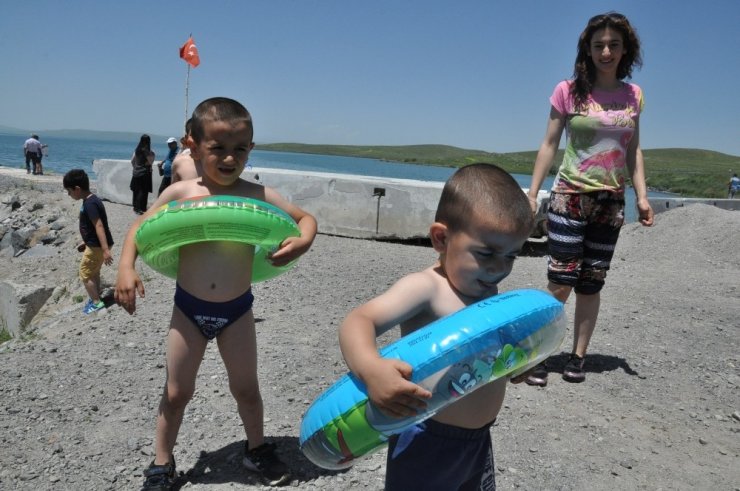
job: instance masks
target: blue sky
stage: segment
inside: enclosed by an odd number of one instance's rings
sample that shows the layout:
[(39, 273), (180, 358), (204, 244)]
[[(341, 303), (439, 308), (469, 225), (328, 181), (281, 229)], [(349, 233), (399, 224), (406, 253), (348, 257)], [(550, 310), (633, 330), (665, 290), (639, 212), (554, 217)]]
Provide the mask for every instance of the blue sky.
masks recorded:
[(0, 0), (0, 59), (4, 62), (0, 79), (0, 125), (38, 131), (45, 129), (90, 129), (180, 135), (184, 119), (186, 67), (177, 52), (192, 32), (200, 53), (201, 65), (190, 72), (190, 110), (205, 97), (228, 96), (243, 102), (254, 115), (256, 142), (293, 142), (362, 145), (444, 144), (496, 152), (536, 150), (544, 134), (553, 85), (571, 75), (577, 38), (590, 16), (615, 9), (629, 17), (643, 41), (644, 68), (632, 74), (645, 93), (646, 106), (641, 121), (642, 148), (691, 147), (740, 155), (740, 2), (735, 0), (697, 1), (501, 0), (400, 0), (128, 1), (120, 2), (70, 0), (66, 1)]

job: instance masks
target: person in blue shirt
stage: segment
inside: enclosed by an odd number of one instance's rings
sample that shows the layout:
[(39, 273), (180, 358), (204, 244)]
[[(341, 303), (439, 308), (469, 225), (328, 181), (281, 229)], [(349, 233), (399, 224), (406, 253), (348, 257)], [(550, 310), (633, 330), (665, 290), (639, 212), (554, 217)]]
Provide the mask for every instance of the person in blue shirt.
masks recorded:
[(166, 158), (158, 164), (159, 172), (162, 179), (158, 192), (159, 196), (164, 189), (171, 184), (172, 174), (172, 163), (179, 150), (178, 148), (177, 141), (173, 136), (167, 139), (168, 153)]
[(100, 272), (103, 264), (111, 266), (113, 262), (111, 248), (114, 242), (108, 223), (105, 207), (101, 199), (90, 191), (89, 184), (89, 177), (83, 169), (72, 169), (63, 176), (63, 185), (69, 196), (75, 200), (82, 200), (82, 205), (79, 212), (79, 228), (82, 240), (77, 246), (78, 252), (84, 252), (79, 269), (79, 276), (89, 296), (88, 301), (83, 308), (83, 314), (90, 314), (104, 308), (105, 304), (100, 297), (100, 289), (101, 283)]
[(736, 193), (740, 192), (740, 179), (735, 172), (730, 180), (728, 186), (728, 199), (734, 199), (736, 194)]

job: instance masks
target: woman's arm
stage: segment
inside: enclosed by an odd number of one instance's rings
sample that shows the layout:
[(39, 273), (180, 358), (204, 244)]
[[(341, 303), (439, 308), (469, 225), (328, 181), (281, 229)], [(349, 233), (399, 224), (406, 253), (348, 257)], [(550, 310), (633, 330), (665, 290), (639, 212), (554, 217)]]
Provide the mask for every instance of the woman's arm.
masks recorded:
[(531, 183), (529, 188), (528, 195), (533, 211), (536, 211), (537, 203), (537, 196), (541, 186), (551, 167), (559, 145), (565, 124), (565, 116), (558, 112), (552, 105), (551, 108), (545, 136), (538, 151), (534, 165)]
[(646, 175), (645, 176), (644, 162), (639, 140), (639, 118), (635, 120), (635, 131), (628, 147), (626, 158), (626, 164), (631, 177), (632, 185), (635, 192), (637, 209), (639, 217), (639, 222), (644, 226), (652, 226), (654, 219), (654, 213), (649, 203), (647, 196)]

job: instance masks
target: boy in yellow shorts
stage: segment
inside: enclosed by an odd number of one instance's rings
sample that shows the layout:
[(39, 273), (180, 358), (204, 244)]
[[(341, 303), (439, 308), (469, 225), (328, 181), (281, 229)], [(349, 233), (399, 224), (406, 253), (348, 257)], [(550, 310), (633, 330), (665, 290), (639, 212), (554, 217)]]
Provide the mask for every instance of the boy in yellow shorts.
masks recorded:
[(67, 172), (63, 178), (63, 185), (69, 196), (76, 200), (82, 200), (79, 217), (79, 227), (82, 240), (77, 247), (78, 251), (84, 252), (79, 269), (79, 276), (89, 296), (89, 299), (82, 310), (86, 315), (104, 308), (105, 304), (100, 297), (100, 273), (103, 263), (109, 266), (114, 262), (110, 249), (114, 242), (108, 224), (106, 211), (102, 200), (89, 190), (89, 177), (83, 169), (74, 169)]

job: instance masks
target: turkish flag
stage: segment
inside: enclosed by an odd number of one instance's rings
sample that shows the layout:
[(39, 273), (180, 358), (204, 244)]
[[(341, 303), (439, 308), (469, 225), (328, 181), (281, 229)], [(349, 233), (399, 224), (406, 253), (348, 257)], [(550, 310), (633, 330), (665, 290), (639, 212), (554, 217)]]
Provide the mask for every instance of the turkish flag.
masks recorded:
[(198, 50), (191, 35), (187, 41), (180, 49), (179, 53), (181, 58), (193, 67), (197, 67), (200, 63), (199, 55)]

